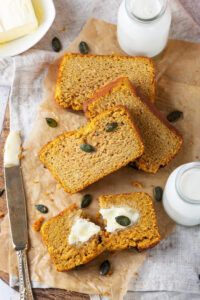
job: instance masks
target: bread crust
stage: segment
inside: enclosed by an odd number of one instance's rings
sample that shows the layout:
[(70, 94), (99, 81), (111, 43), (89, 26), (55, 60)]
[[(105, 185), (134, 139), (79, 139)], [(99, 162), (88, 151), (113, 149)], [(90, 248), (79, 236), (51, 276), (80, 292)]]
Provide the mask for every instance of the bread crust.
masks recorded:
[[(61, 184), (65, 191), (71, 194), (73, 194), (77, 192), (82, 190), (91, 184), (98, 181), (100, 179), (126, 165), (136, 157), (132, 158), (131, 158), (127, 161), (116, 168), (110, 171), (105, 172), (103, 176), (98, 176), (100, 177), (95, 178), (95, 180), (91, 180), (86, 184), (82, 185), (82, 187), (77, 189), (71, 189), (67, 187), (63, 187), (63, 184), (53, 171), (45, 164), (41, 158), (42, 153), (49, 144), (54, 143), (62, 137), (69, 136), (74, 134), (78, 131), (80, 131), (80, 132), (84, 130), (84, 128), (80, 128), (82, 129), (72, 131), (62, 134), (58, 136), (52, 141), (48, 142), (47, 144), (43, 146), (38, 155), (40, 160), (43, 164), (53, 175), (56, 180)], [(125, 111), (130, 121), (131, 121), (132, 127), (137, 136), (137, 137), (140, 142), (141, 149), (141, 153), (137, 156), (137, 158), (141, 156), (143, 154), (144, 150), (144, 144), (141, 137), (140, 133), (129, 111), (125, 106), (120, 105), (118, 106), (112, 107), (107, 110), (108, 111), (103, 112), (94, 118), (94, 120), (98, 120), (99, 119), (105, 114), (109, 111), (116, 110), (114, 109), (119, 108), (121, 110)]]
[[(180, 149), (183, 143), (183, 139), (181, 135), (177, 129), (171, 124), (161, 112), (159, 112), (157, 108), (143, 95), (141, 93), (138, 89), (136, 89), (127, 77), (121, 77), (114, 81), (113, 81), (104, 87), (100, 89), (93, 95), (91, 99), (90, 99), (84, 103), (84, 111), (86, 116), (89, 121), (90, 119), (89, 112), (88, 108), (91, 103), (99, 98), (100, 98), (107, 95), (114, 88), (121, 84), (122, 82), (126, 81), (126, 83), (129, 87), (131, 91), (135, 96), (139, 98), (141, 102), (145, 105), (147, 109), (155, 115), (160, 121), (166, 127), (175, 135), (179, 138), (179, 147), (177, 147), (176, 151), (167, 159), (164, 165), (166, 165), (176, 156)], [(155, 173), (158, 171), (156, 170), (153, 172), (149, 172), (151, 173)], [(136, 162), (139, 169), (140, 167), (136, 160)]]
[(74, 110), (83, 110), (83, 108), (82, 107), (77, 109), (75, 106), (69, 104), (68, 106), (63, 105), (59, 103), (59, 97), (61, 93), (60, 90), (59, 85), (60, 79), (61, 81), (62, 74), (65, 64), (66, 60), (71, 56), (75, 56), (86, 57), (84, 56), (91, 57), (102, 57), (109, 58), (113, 57), (125, 59), (141, 58), (149, 62), (150, 65), (152, 70), (153, 75), (152, 84), (152, 94), (150, 98), (148, 99), (153, 103), (154, 103), (155, 95), (156, 82), (155, 75), (155, 69), (152, 61), (150, 58), (143, 56), (127, 56), (107, 55), (98, 55), (86, 54), (88, 55), (77, 53), (66, 53), (63, 57), (60, 63), (59, 68), (58, 74), (56, 82), (56, 86), (54, 95), (54, 99), (56, 103), (60, 106), (64, 108), (71, 108)]

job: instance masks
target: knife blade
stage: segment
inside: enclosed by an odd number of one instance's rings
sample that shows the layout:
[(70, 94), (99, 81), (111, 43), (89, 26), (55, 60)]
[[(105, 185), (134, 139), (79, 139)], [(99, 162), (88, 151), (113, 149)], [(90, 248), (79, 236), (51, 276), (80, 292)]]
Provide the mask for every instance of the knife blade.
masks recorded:
[(5, 167), (4, 170), (5, 174), (6, 192), (7, 204), (10, 222), (10, 226), (13, 245), (16, 250), (22, 250), (26, 248), (28, 239), (27, 230), (27, 219), (26, 204), (24, 191), (21, 171), (20, 166), (14, 166), (12, 167)]

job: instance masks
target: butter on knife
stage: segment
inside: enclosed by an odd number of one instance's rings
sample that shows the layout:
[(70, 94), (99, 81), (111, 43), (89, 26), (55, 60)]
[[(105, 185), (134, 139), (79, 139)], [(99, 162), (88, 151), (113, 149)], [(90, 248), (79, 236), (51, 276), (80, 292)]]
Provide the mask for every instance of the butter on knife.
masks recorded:
[(20, 135), (18, 132), (12, 131), (14, 132), (10, 132), (8, 136), (5, 144), (4, 155), (4, 167), (9, 167), (18, 166), (20, 165), (19, 156), (21, 152), (21, 140)]
[(38, 28), (38, 23), (31, 0), (0, 0), (0, 43), (4, 43), (18, 38), (31, 33)]

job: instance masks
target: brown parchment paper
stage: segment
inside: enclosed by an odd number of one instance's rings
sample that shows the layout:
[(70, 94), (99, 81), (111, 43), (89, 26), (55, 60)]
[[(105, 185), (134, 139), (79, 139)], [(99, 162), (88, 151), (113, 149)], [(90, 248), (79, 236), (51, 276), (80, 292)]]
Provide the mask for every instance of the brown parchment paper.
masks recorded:
[[(44, 144), (53, 139), (58, 135), (66, 131), (75, 129), (85, 124), (86, 120), (83, 113), (60, 108), (54, 101), (53, 96), (60, 57), (50, 66), (44, 84), (44, 95), (33, 130), (29, 137), (24, 144), (25, 151), (22, 166), (28, 209), (30, 246), (28, 255), (31, 276), (31, 280), (53, 287), (91, 294), (107, 294), (115, 300), (122, 299), (126, 292), (127, 284), (131, 276), (144, 261), (146, 254), (127, 251), (120, 251), (114, 256), (109, 253), (104, 253), (93, 261), (76, 271), (64, 272), (57, 272), (51, 262), (45, 246), (42, 241), (40, 233), (32, 232), (31, 225), (42, 215), (33, 207), (37, 203), (42, 203), (48, 206), (50, 212), (44, 217), (47, 219), (53, 216), (74, 202), (79, 203), (83, 194), (90, 193), (94, 196), (92, 203), (86, 212), (94, 218), (98, 208), (98, 196), (102, 194), (144, 191), (149, 193), (153, 198), (153, 187), (158, 185), (164, 187), (166, 180), (171, 172), (178, 166), (184, 163), (198, 159), (200, 147), (200, 137), (199, 133), (200, 123), (199, 113), (200, 107), (200, 45), (178, 41), (171, 40), (163, 53), (154, 59), (157, 79), (157, 88), (156, 105), (165, 115), (174, 109), (178, 109), (184, 112), (184, 117), (173, 125), (183, 134), (184, 144), (180, 152), (168, 166), (159, 170), (157, 174), (147, 174), (129, 167), (125, 167), (92, 185), (81, 192), (73, 195), (68, 194), (58, 187), (57, 183), (48, 170), (44, 168), (38, 158), (38, 152)], [(65, 52), (77, 52), (79, 42), (83, 40), (87, 42), (90, 48), (90, 53), (99, 54), (124, 54), (119, 48), (116, 37), (116, 26), (96, 19), (90, 19), (76, 39)], [(9, 265), (7, 260), (8, 243), (4, 245), (5, 237), (8, 241), (8, 220), (6, 217), (1, 227), (0, 240), (0, 269), (17, 276), (16, 257), (15, 252), (9, 247)], [(174, 224), (165, 213), (160, 202), (155, 204), (159, 227), (162, 237), (166, 238), (173, 230)], [(99, 265), (106, 257), (111, 261), (113, 273), (110, 277), (101, 277), (98, 271)], [(54, 128), (48, 127), (45, 121), (45, 117), (52, 117), (58, 121), (58, 127)], [(130, 183), (137, 180), (143, 184), (143, 189), (133, 187)], [(32, 181), (40, 181), (36, 184)], [(53, 203), (50, 199), (54, 199)]]

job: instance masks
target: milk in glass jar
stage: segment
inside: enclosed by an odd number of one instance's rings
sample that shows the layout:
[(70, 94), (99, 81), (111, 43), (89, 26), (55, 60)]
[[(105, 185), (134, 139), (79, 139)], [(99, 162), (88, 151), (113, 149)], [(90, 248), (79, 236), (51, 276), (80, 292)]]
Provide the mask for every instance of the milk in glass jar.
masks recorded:
[(200, 224), (200, 162), (192, 162), (180, 166), (172, 172), (168, 179), (164, 190), (163, 197), (163, 204), (164, 208), (167, 213), (173, 220), (179, 224), (187, 226), (192, 226)]
[(159, 54), (165, 47), (167, 43), (171, 21), (171, 14), (169, 6), (167, 0), (123, 0), (121, 4), (118, 12), (117, 35), (119, 44), (123, 51), (124, 51), (129, 55), (137, 55), (144, 56), (153, 57)]

